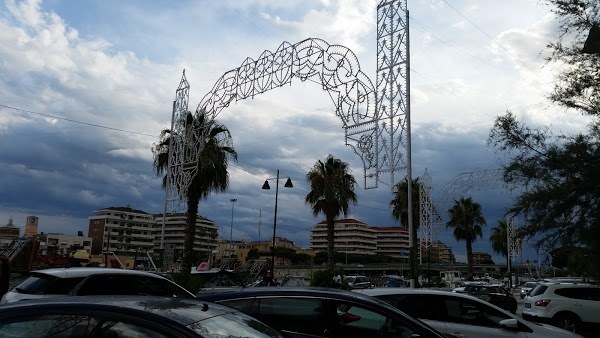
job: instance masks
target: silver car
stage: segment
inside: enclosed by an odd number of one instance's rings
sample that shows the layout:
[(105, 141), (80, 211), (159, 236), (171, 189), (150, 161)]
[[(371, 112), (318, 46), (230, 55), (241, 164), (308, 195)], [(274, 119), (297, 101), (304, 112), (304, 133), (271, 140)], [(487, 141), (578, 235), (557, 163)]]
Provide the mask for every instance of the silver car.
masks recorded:
[(516, 316), (494, 305), (472, 296), (444, 291), (402, 288), (376, 288), (353, 291), (376, 297), (392, 305), (415, 318), (420, 319), (438, 331), (453, 336), (472, 338), (482, 337), (491, 338), (518, 337), (527, 338), (548, 338), (577, 337), (581, 336), (550, 325), (543, 325), (530, 322)]

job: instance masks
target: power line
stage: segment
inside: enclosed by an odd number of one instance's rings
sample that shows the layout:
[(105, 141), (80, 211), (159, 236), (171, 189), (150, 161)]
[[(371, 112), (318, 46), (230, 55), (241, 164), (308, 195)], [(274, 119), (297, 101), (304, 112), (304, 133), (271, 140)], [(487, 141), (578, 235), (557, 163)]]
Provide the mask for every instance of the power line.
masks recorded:
[(532, 73), (542, 80), (543, 82), (543, 80), (539, 74), (533, 70), (516, 56), (513, 54), (506, 48), (487, 33), (476, 24), (458, 10), (445, 0), (442, 1), (445, 3), (480, 31), (487, 37), (496, 44), (500, 47), (508, 54), (511, 56), (525, 67)]
[(122, 132), (138, 135), (152, 137), (156, 139), (157, 135), (152, 135), (144, 133), (138, 132), (122, 129), (106, 126), (98, 124), (80, 121), (53, 115), (38, 112), (10, 106), (2, 104), (0, 104), (0, 108), (1, 107), (13, 110), (27, 113), (51, 118), (70, 122), (78, 124), (90, 126), (104, 129)]

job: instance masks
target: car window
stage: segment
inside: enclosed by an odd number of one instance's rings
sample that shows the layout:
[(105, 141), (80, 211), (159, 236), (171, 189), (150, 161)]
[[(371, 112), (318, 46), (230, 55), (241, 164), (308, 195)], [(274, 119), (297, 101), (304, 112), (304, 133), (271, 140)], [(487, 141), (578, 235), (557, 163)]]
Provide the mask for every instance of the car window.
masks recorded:
[(349, 303), (342, 301), (334, 301), (337, 318), (335, 322), (336, 326), (333, 328), (334, 334), (331, 336), (348, 338), (379, 337), (384, 337), (388, 338), (395, 337), (411, 337), (419, 334), (412, 325), (408, 324), (366, 308), (357, 304)]
[(540, 284), (539, 284), (530, 292), (530, 296), (534, 297), (535, 296), (541, 295), (547, 290), (547, 286)]
[(84, 279), (83, 277), (73, 278), (59, 278), (43, 274), (36, 274), (29, 277), (15, 287), (15, 291), (26, 294), (38, 295), (51, 294), (67, 294), (80, 282)]
[(276, 329), (306, 334), (318, 335), (322, 335), (326, 332), (327, 328), (326, 312), (321, 299), (311, 298), (275, 297), (269, 298), (257, 299), (257, 306), (252, 310), (251, 314), (266, 324)]
[(156, 329), (146, 327), (136, 324), (114, 320), (103, 320), (98, 322), (96, 326), (92, 330), (90, 336), (95, 337), (125, 338), (129, 337), (144, 338), (167, 338), (173, 336), (161, 332), (157, 332)]
[(281, 334), (263, 323), (251, 317), (238, 312), (219, 316), (214, 316), (186, 326), (205, 337), (226, 338), (234, 337), (255, 338), (269, 338), (282, 337)]
[(504, 313), (486, 305), (468, 299), (456, 298), (452, 299), (448, 298), (444, 300), (447, 313), (447, 321), (462, 324), (491, 327), (498, 328), (501, 320), (512, 318)]
[(193, 296), (177, 285), (164, 279), (150, 276), (126, 275), (93, 275), (85, 279), (81, 284), (76, 291), (76, 295), (147, 295), (171, 297), (194, 298)]
[(588, 288), (575, 287), (571, 288), (561, 288), (554, 290), (554, 293), (561, 296), (574, 299), (589, 300), (600, 300), (595, 294), (599, 293), (593, 288)]
[(28, 316), (11, 319), (4, 319), (0, 324), (0, 337), (51, 337), (79, 337), (85, 335), (90, 318), (89, 316), (81, 315), (41, 315), (37, 316)]
[(247, 299), (239, 299), (229, 300), (219, 301), (219, 303), (232, 307), (241, 311), (249, 314), (253, 312), (252, 310), (252, 306), (254, 303), (254, 298), (249, 298)]
[(386, 295), (376, 296), (376, 298), (380, 299), (399, 309), (414, 318), (445, 321), (445, 315), (443, 312), (443, 307), (442, 298), (438, 296), (428, 295), (398, 295)]

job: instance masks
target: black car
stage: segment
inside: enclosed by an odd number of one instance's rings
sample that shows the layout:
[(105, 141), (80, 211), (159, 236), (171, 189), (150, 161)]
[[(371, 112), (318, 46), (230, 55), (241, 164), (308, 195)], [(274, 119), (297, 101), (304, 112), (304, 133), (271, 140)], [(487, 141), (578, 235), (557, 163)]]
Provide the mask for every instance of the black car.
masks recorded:
[(192, 299), (146, 296), (83, 296), (81, 297), (57, 297), (34, 300), (27, 300), (0, 306), (0, 337), (155, 337), (159, 338), (174, 337), (282, 337), (280, 333), (255, 319), (231, 308), (217, 304), (199, 301)]
[(312, 287), (261, 287), (232, 290), (208, 291), (201, 291), (196, 295), (198, 299), (222, 304), (230, 306), (248, 314), (291, 337), (346, 337), (350, 338), (403, 337), (444, 337), (432, 328), (384, 302), (368, 296), (344, 290)]
[(474, 296), (495, 305), (512, 313), (516, 313), (517, 307), (517, 300), (510, 292), (501, 285), (497, 284), (479, 284), (475, 285), (466, 285), (463, 293)]

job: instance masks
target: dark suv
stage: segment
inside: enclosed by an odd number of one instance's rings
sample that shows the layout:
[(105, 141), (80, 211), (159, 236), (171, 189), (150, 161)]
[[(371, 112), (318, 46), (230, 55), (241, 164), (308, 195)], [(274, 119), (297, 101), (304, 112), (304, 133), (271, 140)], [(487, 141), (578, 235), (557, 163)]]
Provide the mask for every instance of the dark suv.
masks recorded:
[(488, 302), (513, 313), (516, 313), (517, 307), (517, 300), (502, 284), (478, 284), (476, 285), (467, 285), (464, 290), (465, 294), (471, 295)]

